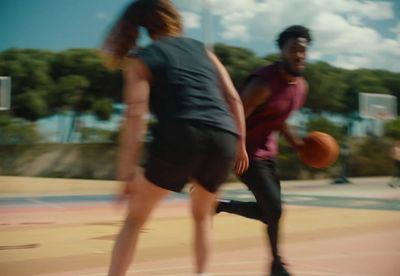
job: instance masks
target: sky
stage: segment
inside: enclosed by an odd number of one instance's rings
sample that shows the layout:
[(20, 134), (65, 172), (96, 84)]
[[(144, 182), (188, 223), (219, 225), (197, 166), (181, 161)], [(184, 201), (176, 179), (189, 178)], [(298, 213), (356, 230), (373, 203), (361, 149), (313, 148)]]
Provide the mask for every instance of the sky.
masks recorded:
[[(185, 35), (209, 43), (220, 43), (252, 49), (259, 57), (278, 52), (275, 43), (277, 35), (287, 26), (300, 24), (310, 28), (314, 40), (309, 52), (309, 61), (324, 61), (341, 68), (352, 69), (362, 68), (387, 70), (400, 73), (400, 0), (382, 1), (374, 0), (207, 0), (173, 0), (184, 18)], [(10, 48), (33, 48), (59, 51), (71, 48), (98, 48), (105, 34), (130, 0), (0, 0), (0, 51)], [(144, 39), (141, 43), (145, 44), (149, 41)]]

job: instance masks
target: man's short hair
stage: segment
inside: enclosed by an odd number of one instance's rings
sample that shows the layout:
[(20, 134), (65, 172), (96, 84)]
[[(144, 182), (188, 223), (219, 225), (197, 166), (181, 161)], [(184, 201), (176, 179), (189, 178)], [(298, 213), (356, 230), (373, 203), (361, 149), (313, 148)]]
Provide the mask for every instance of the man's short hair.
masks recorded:
[(309, 29), (303, 26), (299, 25), (294, 25), (287, 28), (281, 33), (280, 34), (277, 40), (277, 43), (280, 49), (282, 49), (287, 40), (293, 38), (305, 38), (309, 44), (312, 40)]

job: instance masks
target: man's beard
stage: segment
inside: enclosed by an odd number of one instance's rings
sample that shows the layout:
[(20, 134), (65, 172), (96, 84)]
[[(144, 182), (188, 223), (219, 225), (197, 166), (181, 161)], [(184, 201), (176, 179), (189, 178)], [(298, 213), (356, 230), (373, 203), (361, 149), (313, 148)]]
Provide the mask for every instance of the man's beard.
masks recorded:
[(290, 65), (290, 63), (285, 60), (282, 60), (282, 66), (285, 72), (291, 76), (295, 77), (299, 77), (304, 75), (304, 70), (294, 70)]

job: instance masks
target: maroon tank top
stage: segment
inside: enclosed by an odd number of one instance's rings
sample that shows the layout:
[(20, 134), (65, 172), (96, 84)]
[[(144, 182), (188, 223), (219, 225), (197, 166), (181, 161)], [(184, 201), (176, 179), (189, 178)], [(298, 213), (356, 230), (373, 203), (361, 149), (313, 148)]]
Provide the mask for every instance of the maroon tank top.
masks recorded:
[(271, 65), (259, 68), (248, 77), (244, 84), (247, 84), (253, 77), (261, 77), (266, 81), (271, 93), (269, 99), (246, 119), (246, 142), (248, 154), (251, 159), (260, 159), (262, 160), (274, 158), (278, 152), (277, 136), (283, 125), (293, 111), (300, 109), (304, 105), (307, 93), (306, 82), (303, 77), (298, 77), (293, 83), (288, 83), (287, 81), (279, 71), (279, 63), (275, 63)]

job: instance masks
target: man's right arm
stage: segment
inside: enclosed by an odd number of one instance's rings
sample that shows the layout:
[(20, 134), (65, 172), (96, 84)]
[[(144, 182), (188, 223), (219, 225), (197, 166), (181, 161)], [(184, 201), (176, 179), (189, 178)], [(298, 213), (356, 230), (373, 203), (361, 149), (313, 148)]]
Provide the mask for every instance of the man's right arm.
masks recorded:
[(253, 77), (246, 85), (241, 93), (241, 97), (243, 104), (245, 115), (246, 118), (256, 111), (259, 107), (267, 101), (271, 95), (271, 92), (266, 81), (260, 77)]

